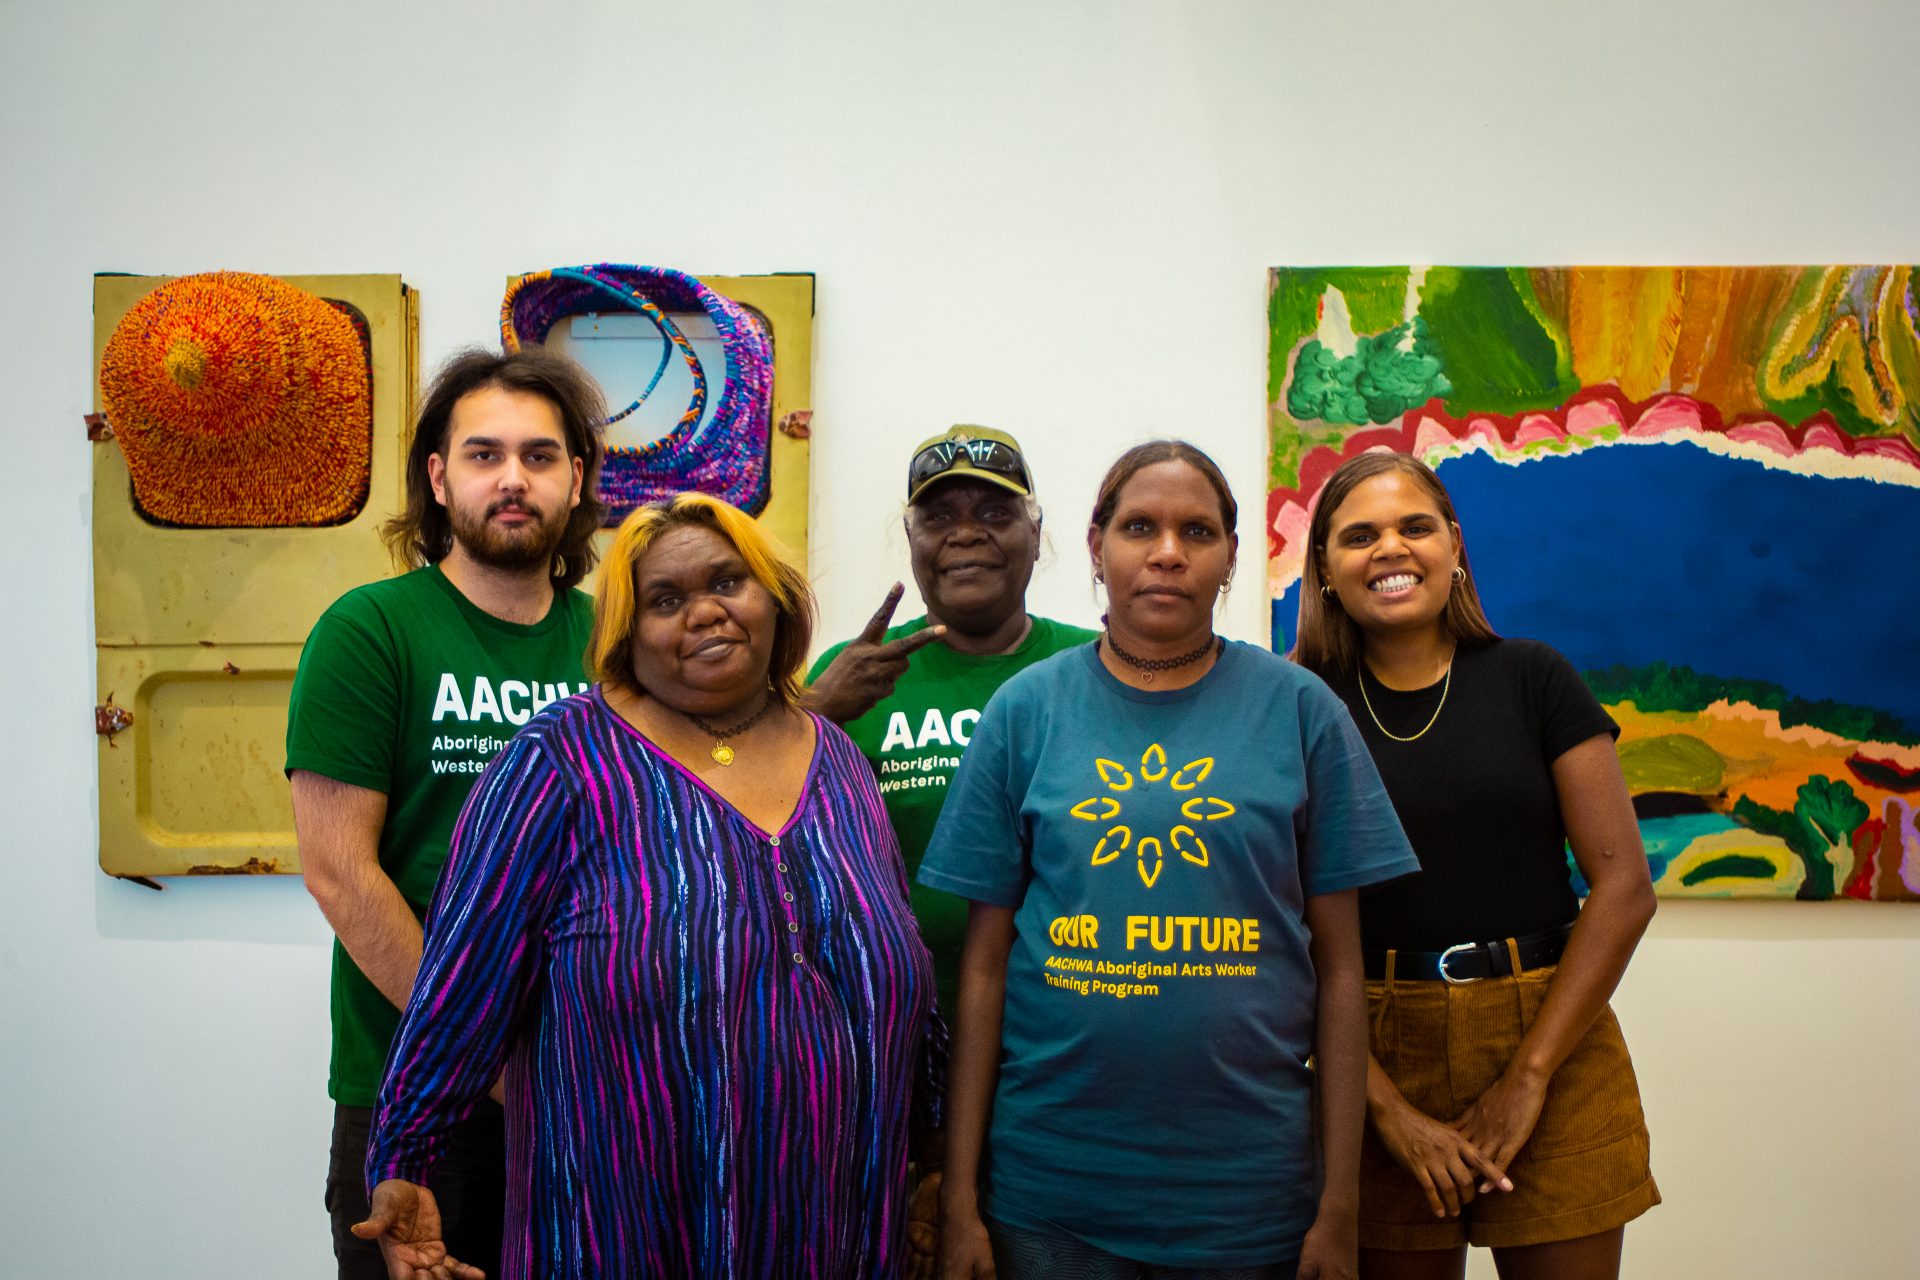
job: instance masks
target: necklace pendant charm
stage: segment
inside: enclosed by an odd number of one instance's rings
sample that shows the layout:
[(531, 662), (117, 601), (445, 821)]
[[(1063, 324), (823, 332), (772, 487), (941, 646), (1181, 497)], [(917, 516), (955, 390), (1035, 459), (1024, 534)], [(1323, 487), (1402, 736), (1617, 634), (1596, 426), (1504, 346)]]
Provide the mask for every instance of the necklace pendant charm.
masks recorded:
[[(1211, 635), (1206, 643), (1181, 656), (1164, 659), (1145, 659), (1129, 653), (1118, 643), (1109, 627), (1104, 636), (1104, 642), (1114, 658), (1138, 672), (1142, 685), (1151, 685), (1158, 672), (1179, 669), (1224, 651), (1224, 638)], [(1109, 621), (1103, 616), (1103, 623)]]
[(759, 710), (743, 721), (730, 727), (716, 726), (690, 712), (683, 711), (677, 712), (714, 741), (709, 753), (712, 760), (722, 766), (730, 766), (736, 758), (736, 750), (728, 744), (727, 739), (744, 733), (755, 726), (780, 704), (770, 689), (763, 699)]

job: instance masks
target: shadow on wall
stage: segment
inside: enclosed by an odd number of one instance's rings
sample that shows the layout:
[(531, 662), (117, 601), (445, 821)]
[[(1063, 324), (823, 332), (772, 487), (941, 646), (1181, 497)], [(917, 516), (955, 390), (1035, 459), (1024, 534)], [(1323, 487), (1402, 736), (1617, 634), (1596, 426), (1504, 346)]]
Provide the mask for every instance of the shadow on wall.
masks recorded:
[(238, 942), (306, 946), (329, 943), (334, 935), (298, 876), (183, 877), (169, 880), (164, 890), (157, 891), (134, 882), (102, 876), (95, 878), (95, 927), (100, 937), (120, 940)]

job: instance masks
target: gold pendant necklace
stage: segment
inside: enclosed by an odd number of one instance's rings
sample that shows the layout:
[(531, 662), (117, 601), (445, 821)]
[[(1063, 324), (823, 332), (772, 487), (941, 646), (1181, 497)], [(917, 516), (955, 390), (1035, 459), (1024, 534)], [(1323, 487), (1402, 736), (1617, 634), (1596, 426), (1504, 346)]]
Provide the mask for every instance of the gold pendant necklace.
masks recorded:
[(689, 712), (679, 712), (687, 719), (713, 738), (714, 742), (709, 752), (711, 758), (720, 766), (730, 766), (736, 758), (736, 751), (727, 743), (726, 739), (742, 734), (754, 726), (776, 706), (777, 700), (770, 689), (762, 705), (752, 716), (738, 724), (724, 729), (718, 728), (700, 717)]
[(1363, 701), (1373, 722), (1382, 734), (1397, 742), (1412, 742), (1425, 735), (1435, 724), (1445, 704), (1450, 685), (1452, 665), (1454, 654), (1450, 654), (1442, 684), (1442, 693), (1431, 717), (1421, 729), (1409, 736), (1397, 735), (1386, 729), (1372, 705), (1366, 689), (1367, 666), (1363, 658), (1359, 662), (1359, 683)]

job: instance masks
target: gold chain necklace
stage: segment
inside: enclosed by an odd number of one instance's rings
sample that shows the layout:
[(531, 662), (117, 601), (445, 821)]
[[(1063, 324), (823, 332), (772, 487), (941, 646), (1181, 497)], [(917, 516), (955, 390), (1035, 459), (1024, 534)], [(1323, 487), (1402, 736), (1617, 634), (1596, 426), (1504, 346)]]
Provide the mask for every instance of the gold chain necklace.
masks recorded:
[(1367, 666), (1363, 658), (1359, 663), (1359, 684), (1364, 704), (1379, 731), (1390, 739), (1402, 743), (1414, 741), (1425, 735), (1435, 724), (1445, 704), (1450, 686), (1452, 665), (1454, 654), (1450, 654), (1442, 685), (1442, 693), (1431, 717), (1421, 729), (1409, 736), (1397, 735), (1386, 729), (1372, 705), (1366, 689)]

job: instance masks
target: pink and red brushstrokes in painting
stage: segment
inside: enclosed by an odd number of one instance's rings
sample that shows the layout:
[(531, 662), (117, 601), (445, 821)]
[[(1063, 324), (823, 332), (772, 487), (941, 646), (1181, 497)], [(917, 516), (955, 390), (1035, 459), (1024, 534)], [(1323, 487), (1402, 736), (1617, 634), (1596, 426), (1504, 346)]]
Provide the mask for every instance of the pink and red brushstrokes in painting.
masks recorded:
[(1903, 471), (1909, 484), (1920, 486), (1920, 449), (1903, 436), (1854, 438), (1823, 414), (1796, 426), (1768, 417), (1725, 424), (1715, 407), (1681, 394), (1662, 395), (1641, 403), (1628, 402), (1614, 386), (1581, 390), (1562, 407), (1516, 415), (1454, 417), (1434, 401), (1385, 426), (1360, 428), (1337, 443), (1309, 449), (1301, 459), (1299, 483), (1270, 490), (1267, 502), (1271, 586), (1281, 589), (1298, 578), (1312, 497), (1343, 460), (1377, 448), (1412, 454), (1432, 463), (1470, 449), (1482, 449), (1504, 460), (1520, 461), (1535, 454), (1570, 452), (1602, 445), (1685, 440), (1737, 456), (1756, 457), (1793, 468), (1797, 461), (1821, 474), (1888, 480)]

